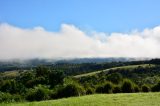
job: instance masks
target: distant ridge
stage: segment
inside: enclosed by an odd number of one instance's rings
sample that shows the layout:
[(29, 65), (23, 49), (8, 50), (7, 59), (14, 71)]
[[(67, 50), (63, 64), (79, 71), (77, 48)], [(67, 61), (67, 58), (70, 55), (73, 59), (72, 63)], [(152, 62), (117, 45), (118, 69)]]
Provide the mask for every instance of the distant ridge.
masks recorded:
[[(138, 61), (151, 60), (147, 58), (75, 58), (73, 59), (56, 59), (58, 60), (52, 59), (38, 59), (22, 60), (12, 60), (4, 61), (0, 61), (0, 71), (16, 70), (21, 69), (30, 69), (39, 65), (47, 65), (62, 64), (75, 64), (90, 63), (95, 63), (97, 64), (111, 62), (125, 62), (134, 61)], [(157, 60), (156, 61), (157, 63)]]

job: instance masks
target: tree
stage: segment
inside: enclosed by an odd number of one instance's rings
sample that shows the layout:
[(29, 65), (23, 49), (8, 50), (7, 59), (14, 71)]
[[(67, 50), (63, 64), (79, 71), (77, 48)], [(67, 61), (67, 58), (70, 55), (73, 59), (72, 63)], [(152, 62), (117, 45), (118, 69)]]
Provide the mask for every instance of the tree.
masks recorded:
[(11, 83), (11, 81), (10, 80), (5, 80), (3, 83), (2, 87), (1, 85), (1, 91), (4, 92), (10, 92), (12, 88)]
[(113, 84), (110, 82), (106, 82), (104, 85), (104, 93), (112, 93)]
[(140, 89), (138, 85), (134, 85), (134, 92), (140, 92)]
[(33, 73), (34, 72), (28, 71), (25, 72), (20, 74), (19, 82), (22, 82), (26, 87), (27, 82), (34, 79), (35, 77)]
[(121, 92), (121, 88), (118, 86), (114, 86), (112, 92), (115, 93), (120, 93)]
[(123, 93), (130, 93), (134, 92), (134, 85), (132, 81), (127, 79), (123, 81), (121, 89)]
[(96, 93), (104, 93), (104, 86), (102, 85), (98, 86), (96, 88)]
[(156, 92), (160, 91), (160, 82), (157, 83), (157, 84), (152, 87), (152, 91), (155, 92)]
[(113, 74), (109, 74), (107, 77), (107, 80), (111, 81), (113, 83), (118, 84), (121, 80), (122, 82), (122, 75), (119, 73), (111, 73)]
[(3, 92), (10, 92), (8, 93), (14, 94), (20, 91), (18, 84), (15, 80), (5, 80), (0, 90)]
[(147, 85), (143, 85), (142, 88), (142, 92), (149, 92), (150, 90), (150, 89)]
[(76, 84), (69, 84), (67, 85), (63, 88), (58, 90), (57, 94), (57, 98), (67, 97), (76, 96), (80, 96), (85, 94), (85, 90), (81, 85), (74, 83)]
[(36, 69), (36, 76), (38, 77), (42, 77), (40, 76), (45, 77), (47, 77), (49, 73), (49, 69), (46, 67), (41, 65), (37, 67), (36, 67), (35, 71)]
[(90, 87), (89, 86), (86, 90), (86, 94), (93, 94), (94, 93), (94, 89)]
[(32, 101), (36, 101), (45, 100), (49, 98), (49, 89), (47, 87), (40, 85), (37, 86), (28, 90), (26, 94), (26, 100)]
[(99, 93), (112, 93), (113, 84), (111, 82), (107, 82), (104, 84), (100, 85), (96, 88), (96, 92)]
[(58, 84), (62, 84), (63, 82), (63, 80), (65, 76), (63, 72), (61, 71), (51, 71), (49, 75), (49, 84), (50, 84), (52, 88), (56, 85)]

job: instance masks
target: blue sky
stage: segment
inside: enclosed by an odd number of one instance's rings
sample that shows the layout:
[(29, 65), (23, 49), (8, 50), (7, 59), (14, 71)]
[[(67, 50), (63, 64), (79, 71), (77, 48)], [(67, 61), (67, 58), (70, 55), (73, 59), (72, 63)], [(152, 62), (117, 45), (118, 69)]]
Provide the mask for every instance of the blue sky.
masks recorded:
[(99, 57), (130, 57), (141, 58), (145, 57), (150, 58), (160, 58), (160, 47), (159, 49), (160, 41), (160, 0), (0, 0), (0, 60), (19, 59), (47, 58), (48, 59), (70, 58)]
[(23, 28), (32, 28), (36, 26), (41, 26), (50, 31), (58, 31), (62, 23), (72, 24), (78, 27), (83, 30), (95, 30), (99, 32), (105, 32), (109, 33), (116, 32), (128, 32), (135, 29), (142, 30), (145, 28), (151, 28), (160, 25), (160, 12), (159, 14), (160, 8), (160, 0), (0, 0), (0, 23), (6, 23), (17, 26)]

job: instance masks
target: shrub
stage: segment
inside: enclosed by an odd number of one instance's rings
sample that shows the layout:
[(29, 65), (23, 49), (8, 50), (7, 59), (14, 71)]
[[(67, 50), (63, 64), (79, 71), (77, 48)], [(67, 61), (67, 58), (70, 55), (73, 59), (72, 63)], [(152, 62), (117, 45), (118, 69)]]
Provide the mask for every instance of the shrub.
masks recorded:
[(140, 90), (139, 86), (135, 85), (134, 86), (134, 92), (140, 92)]
[(36, 66), (35, 73), (36, 71), (36, 76), (39, 77), (43, 76), (41, 77), (47, 77), (49, 73), (49, 71), (48, 67), (41, 65), (37, 67)]
[(28, 71), (24, 71), (26, 72), (21, 73), (19, 77), (19, 81), (22, 82), (26, 87), (26, 83), (30, 80), (33, 80), (35, 77), (33, 73), (34, 72)]
[(29, 88), (33, 88), (36, 84), (36, 80), (28, 80), (25, 84), (26, 87)]
[(118, 84), (121, 80), (122, 82), (122, 75), (119, 73), (111, 73), (113, 74), (109, 74), (107, 77), (107, 80), (111, 81), (113, 83)]
[(158, 83), (151, 88), (151, 89), (153, 92), (157, 92), (160, 91), (160, 82), (158, 82)]
[(11, 81), (10, 80), (6, 80), (2, 82), (4, 83), (1, 85), (1, 89), (0, 90), (3, 92), (10, 92), (12, 89)]
[(134, 86), (133, 82), (127, 79), (125, 80), (124, 80), (122, 84), (121, 89), (123, 93), (130, 93), (134, 92)]
[(76, 96), (80, 96), (85, 94), (85, 89), (81, 86), (77, 84), (69, 84), (67, 85), (63, 88), (58, 90), (57, 94), (57, 98), (67, 97)]
[(142, 89), (142, 92), (149, 92), (150, 90), (150, 89), (147, 85), (143, 85), (141, 89)]
[(58, 96), (57, 92), (53, 91), (49, 93), (49, 94), (50, 99), (57, 99), (58, 97), (56, 96)]
[(0, 103), (5, 102), (19, 102), (23, 100), (21, 95), (15, 94), (17, 95), (12, 95), (9, 93), (0, 92)]
[(48, 89), (42, 86), (38, 86), (38, 87), (33, 88), (35, 89), (29, 89), (26, 95), (26, 100), (33, 101), (37, 101), (49, 99), (49, 94), (48, 96), (49, 90)]
[(121, 88), (118, 86), (114, 86), (112, 92), (115, 93), (120, 93), (121, 92)]
[(20, 83), (19, 85), (15, 80), (4, 80), (1, 86), (1, 87), (0, 91), (4, 92), (8, 92), (9, 93), (14, 94), (20, 91), (22, 89), (20, 88), (19, 87)]
[(10, 93), (6, 93), (0, 92), (0, 103), (3, 102), (12, 102), (13, 100), (12, 95)]
[(113, 84), (111, 82), (107, 82), (106, 84), (105, 82), (104, 89), (104, 93), (112, 93)]
[(96, 93), (104, 93), (104, 86), (102, 85), (98, 86), (96, 88)]
[(63, 83), (65, 76), (63, 71), (52, 71), (49, 73), (48, 80), (49, 78), (49, 83), (51, 87), (52, 88), (53, 88), (57, 85), (59, 84), (63, 84)]
[(52, 100), (53, 99), (61, 98), (60, 93), (61, 95), (61, 91), (65, 88), (64, 87), (63, 85), (56, 85), (51, 91), (50, 89), (51, 93), (50, 91), (49, 96)]
[(112, 93), (113, 84), (110, 82), (106, 82), (105, 84), (97, 86), (96, 91), (96, 93)]
[(90, 87), (89, 86), (86, 90), (86, 94), (93, 94), (94, 93), (94, 89)]
[(17, 94), (14, 94), (13, 97), (14, 101), (17, 102), (23, 101), (24, 99), (21, 95)]

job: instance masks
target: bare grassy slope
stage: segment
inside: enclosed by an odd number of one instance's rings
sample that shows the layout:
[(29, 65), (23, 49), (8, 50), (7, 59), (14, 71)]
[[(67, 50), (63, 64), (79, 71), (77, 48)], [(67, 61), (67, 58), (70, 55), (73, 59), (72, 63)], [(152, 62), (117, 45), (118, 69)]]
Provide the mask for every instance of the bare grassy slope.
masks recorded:
[(61, 99), (57, 100), (53, 100), (37, 102), (29, 102), (19, 103), (5, 104), (0, 104), (2, 106), (160, 106), (160, 93), (131, 93), (129, 94), (96, 94), (87, 96), (75, 97)]

